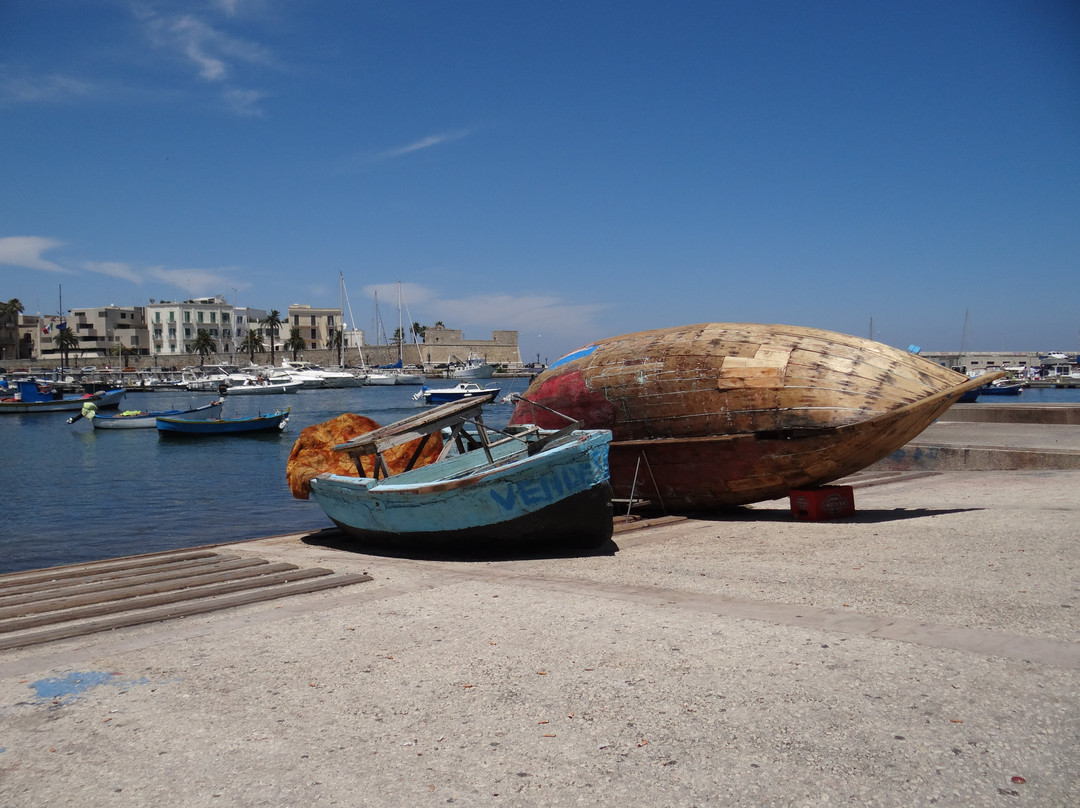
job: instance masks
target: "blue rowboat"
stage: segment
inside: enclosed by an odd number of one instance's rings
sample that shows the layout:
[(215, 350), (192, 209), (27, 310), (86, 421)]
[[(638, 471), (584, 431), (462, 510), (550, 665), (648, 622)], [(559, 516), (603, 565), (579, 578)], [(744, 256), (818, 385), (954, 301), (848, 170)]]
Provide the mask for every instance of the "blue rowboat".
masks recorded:
[(5, 390), (0, 392), (0, 413), (8, 413), (21, 414), (37, 412), (78, 412), (88, 403), (94, 404), (97, 409), (115, 409), (127, 391), (123, 389), (116, 389), (94, 394), (70, 395), (66, 396), (44, 384), (31, 381), (18, 381), (12, 394)]
[(165, 417), (182, 418), (192, 420), (217, 418), (220, 414), (222, 407), (222, 401), (214, 401), (196, 408), (151, 412), (120, 412), (110, 415), (99, 415), (95, 414), (89, 419), (95, 429), (128, 429), (155, 428), (157, 418)]
[(202, 420), (176, 417), (156, 417), (156, 427), (160, 436), (196, 436), (201, 437), (223, 435), (250, 434), (270, 432), (279, 432), (285, 428), (291, 407), (276, 412), (243, 418), (213, 419)]
[[(612, 436), (608, 430), (577, 430), (575, 425), (551, 432), (528, 427), (512, 433), (485, 428), (478, 414), (482, 405), (494, 399), (495, 391), (481, 400), (456, 401), (359, 437), (333, 449), (351, 453), (362, 476), (361, 456), (376, 456), (376, 478), (324, 473), (310, 480), (310, 493), (330, 519), (349, 535), (374, 544), (437, 547), (449, 549), (486, 548), (509, 550), (520, 546), (567, 544), (597, 547), (612, 536), (613, 519), (607, 448)], [(453, 440), (446, 443), (439, 461), (390, 476), (379, 475), (382, 452), (403, 443), (450, 427)], [(447, 454), (456, 446), (459, 454)], [(475, 433), (464, 427), (472, 423)]]

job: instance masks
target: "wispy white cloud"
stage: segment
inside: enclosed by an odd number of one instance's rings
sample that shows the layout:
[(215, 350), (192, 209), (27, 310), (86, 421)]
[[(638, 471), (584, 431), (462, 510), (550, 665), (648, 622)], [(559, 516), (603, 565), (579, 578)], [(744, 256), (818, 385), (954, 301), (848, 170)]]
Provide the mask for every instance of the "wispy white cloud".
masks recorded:
[(119, 279), (126, 280), (139, 284), (143, 281), (138, 272), (129, 265), (121, 262), (85, 262), (81, 266), (88, 271)]
[[(245, 67), (275, 67), (275, 60), (271, 51), (255, 41), (230, 34), (208, 16), (189, 13), (172, 14), (146, 2), (132, 9), (142, 24), (148, 39), (155, 48), (178, 57), (194, 69), (195, 75), (205, 83), (221, 87), (221, 95), (227, 108), (236, 115), (257, 116), (263, 114), (257, 103), (267, 95), (263, 92), (240, 86), (237, 74)], [(240, 0), (222, 0), (215, 9), (233, 20), (240, 15)]]
[[(480, 293), (462, 298), (444, 297), (439, 290), (417, 284), (403, 283), (400, 288), (407, 311), (406, 317), (427, 326), (441, 320), (446, 327), (463, 331), (468, 338), (487, 339), (490, 331), (503, 329), (518, 330), (521, 344), (533, 350), (547, 350), (544, 346), (549, 345), (560, 355), (564, 351), (598, 338), (597, 315), (609, 308), (606, 304), (570, 303), (556, 296)], [(363, 287), (363, 293), (370, 299), (376, 292), (387, 323), (396, 322), (397, 284), (376, 284)]]
[(72, 274), (75, 271), (42, 257), (44, 252), (63, 246), (63, 242), (54, 239), (34, 236), (15, 236), (13, 237), (0, 237), (0, 264), (27, 269), (66, 274)]
[(381, 159), (392, 159), (430, 148), (453, 142), (467, 137), (472, 134), (471, 130), (465, 129), (426, 137), (402, 147), (394, 148), (384, 151), (377, 156)]
[(234, 267), (228, 267), (211, 269), (193, 268), (167, 269), (162, 267), (152, 267), (145, 270), (148, 278), (176, 287), (193, 296), (206, 296), (218, 293), (226, 289), (248, 289), (252, 284), (236, 280), (236, 275), (241, 271)]
[(94, 82), (57, 73), (39, 76), (27, 75), (16, 75), (4, 66), (0, 66), (0, 104), (46, 104), (95, 98), (103, 94), (103, 86)]
[(238, 116), (247, 117), (262, 117), (263, 111), (258, 103), (265, 98), (267, 94), (263, 92), (252, 90), (230, 89), (223, 92), (222, 97), (228, 109)]

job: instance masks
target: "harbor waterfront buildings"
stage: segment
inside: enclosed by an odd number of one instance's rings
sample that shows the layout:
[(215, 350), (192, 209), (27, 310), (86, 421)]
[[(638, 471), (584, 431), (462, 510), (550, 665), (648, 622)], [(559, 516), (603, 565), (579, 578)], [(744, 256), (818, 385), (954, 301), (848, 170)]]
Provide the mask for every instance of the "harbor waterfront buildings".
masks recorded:
[[(152, 366), (179, 367), (200, 363), (190, 348), (199, 331), (204, 329), (218, 346), (214, 361), (245, 361), (246, 353), (241, 347), (250, 331), (256, 332), (266, 349), (255, 357), (268, 362), (273, 336), (274, 352), (288, 355), (283, 346), (296, 328), (305, 345), (306, 359), (322, 364), (338, 364), (339, 358), (332, 335), (343, 332), (345, 364), (354, 366), (403, 364), (431, 368), (465, 363), (471, 356), (512, 370), (523, 367), (516, 330), (493, 330), (491, 340), (467, 339), (461, 330), (429, 325), (421, 337), (407, 331), (401, 343), (367, 344), (363, 331), (344, 323), (342, 309), (291, 304), (274, 336), (264, 324), (268, 311), (232, 305), (221, 295), (180, 301), (152, 301), (145, 307), (74, 308), (66, 315), (6, 315), (0, 325), (0, 369), (13, 370), (34, 362), (56, 366), (62, 359), (54, 338), (60, 326), (71, 328), (78, 337), (78, 346), (69, 352), (73, 364), (129, 365), (144, 360)], [(969, 375), (1002, 370), (1017, 378), (1080, 377), (1080, 354), (1060, 351), (941, 352), (913, 348), (926, 359)]]
[(919, 351), (919, 355), (936, 363), (973, 376), (987, 372), (1003, 371), (1016, 378), (1025, 378), (1069, 376), (1080, 372), (1080, 354), (1056, 351), (1046, 352), (976, 352), (972, 351), (950, 352)]
[(341, 309), (291, 304), (274, 335), (264, 323), (269, 313), (265, 310), (231, 305), (223, 296), (175, 301), (151, 300), (148, 306), (83, 308), (68, 309), (66, 316), (21, 314), (7, 317), (0, 325), (0, 370), (15, 370), (33, 363), (55, 367), (61, 363), (61, 352), (54, 341), (59, 328), (70, 328), (78, 338), (78, 346), (69, 350), (69, 362), (74, 365), (125, 366), (142, 363), (158, 367), (181, 367), (200, 363), (191, 346), (200, 330), (205, 330), (218, 348), (211, 362), (246, 362), (247, 352), (242, 349), (249, 332), (256, 332), (265, 350), (256, 354), (256, 361), (269, 361), (272, 339), (274, 352), (288, 357), (284, 345), (296, 328), (305, 345), (304, 358), (320, 364), (338, 364), (333, 334), (343, 332), (345, 365), (389, 365), (397, 362), (429, 368), (465, 362), (472, 355), (513, 370), (523, 367), (515, 329), (494, 331), (490, 340), (467, 339), (461, 330), (427, 326), (423, 338), (407, 333), (401, 343), (368, 345), (363, 331), (345, 324)]

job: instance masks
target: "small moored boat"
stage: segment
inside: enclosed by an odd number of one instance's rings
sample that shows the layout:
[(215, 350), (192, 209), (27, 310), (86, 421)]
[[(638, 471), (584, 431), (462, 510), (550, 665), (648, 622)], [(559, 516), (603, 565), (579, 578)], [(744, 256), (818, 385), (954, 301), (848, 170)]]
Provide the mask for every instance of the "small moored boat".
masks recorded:
[(239, 435), (281, 431), (285, 428), (291, 407), (277, 412), (242, 418), (210, 419), (201, 420), (173, 417), (158, 417), (155, 423), (160, 436), (196, 436), (200, 437), (228, 435)]
[(453, 387), (433, 389), (425, 386), (413, 396), (413, 400), (422, 401), (428, 404), (440, 404), (492, 394), (492, 398), (497, 398), (500, 388), (485, 388), (474, 382), (462, 382)]
[[(309, 481), (310, 492), (332, 521), (351, 536), (371, 543), (464, 549), (481, 547), (505, 550), (537, 544), (600, 545), (611, 537), (613, 526), (607, 455), (610, 431), (577, 429), (578, 423), (551, 432), (533, 427), (503, 432), (485, 427), (481, 415), (482, 406), (494, 400), (496, 394), (490, 390), (485, 396), (452, 402), (360, 436), (333, 448), (353, 456), (359, 477), (323, 472)], [(447, 429), (451, 434), (435, 462), (388, 476), (382, 453), (423, 436), (414, 456), (421, 454), (427, 441)], [(374, 458), (374, 476), (365, 476), (363, 458)]]
[(87, 403), (93, 403), (97, 409), (115, 409), (126, 394), (125, 389), (115, 389), (93, 394), (71, 395), (64, 395), (50, 386), (33, 381), (18, 381), (10, 395), (7, 391), (0, 391), (0, 413), (24, 414), (38, 412), (79, 412)]
[(200, 420), (216, 418), (221, 414), (222, 401), (214, 401), (205, 405), (185, 410), (179, 409), (155, 412), (135, 411), (120, 412), (110, 415), (86, 414), (94, 429), (126, 429), (155, 428), (157, 418), (166, 417), (182, 418), (190, 420)]
[(449, 375), (451, 378), (462, 379), (487, 379), (492, 378), (497, 366), (494, 364), (486, 362), (483, 357), (476, 353), (471, 353), (465, 363), (450, 370)]
[(224, 391), (224, 395), (233, 396), (288, 394), (294, 393), (305, 385), (302, 381), (296, 380), (277, 379), (261, 381), (257, 380), (249, 380), (244, 383), (229, 387)]

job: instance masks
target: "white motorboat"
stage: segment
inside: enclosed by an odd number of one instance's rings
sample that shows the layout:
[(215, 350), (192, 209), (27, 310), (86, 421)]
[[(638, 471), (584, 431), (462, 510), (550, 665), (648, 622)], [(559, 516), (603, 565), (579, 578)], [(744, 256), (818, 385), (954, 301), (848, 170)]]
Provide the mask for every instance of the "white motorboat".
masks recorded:
[(451, 370), (449, 374), (450, 378), (465, 379), (485, 379), (492, 378), (497, 366), (494, 364), (486, 362), (479, 354), (471, 353), (464, 365)]

